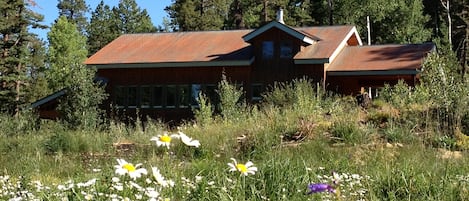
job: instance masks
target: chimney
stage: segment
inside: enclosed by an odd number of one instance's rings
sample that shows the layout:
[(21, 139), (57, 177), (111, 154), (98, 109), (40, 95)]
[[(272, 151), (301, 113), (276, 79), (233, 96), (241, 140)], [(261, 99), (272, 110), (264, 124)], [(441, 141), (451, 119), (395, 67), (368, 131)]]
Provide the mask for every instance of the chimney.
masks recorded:
[(284, 20), (283, 19), (283, 10), (284, 9), (280, 8), (279, 9), (277, 12), (277, 21), (283, 24), (285, 24)]

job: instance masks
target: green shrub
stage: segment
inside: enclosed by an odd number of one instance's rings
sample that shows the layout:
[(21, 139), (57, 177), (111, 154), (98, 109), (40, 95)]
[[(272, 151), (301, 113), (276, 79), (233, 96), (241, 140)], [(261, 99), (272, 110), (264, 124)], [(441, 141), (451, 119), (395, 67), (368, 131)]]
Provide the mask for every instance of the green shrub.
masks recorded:
[(365, 135), (364, 134), (356, 123), (351, 121), (340, 120), (334, 122), (331, 127), (331, 133), (334, 138), (341, 142), (349, 143), (353, 144), (355, 143), (364, 142), (365, 138), (364, 140)]

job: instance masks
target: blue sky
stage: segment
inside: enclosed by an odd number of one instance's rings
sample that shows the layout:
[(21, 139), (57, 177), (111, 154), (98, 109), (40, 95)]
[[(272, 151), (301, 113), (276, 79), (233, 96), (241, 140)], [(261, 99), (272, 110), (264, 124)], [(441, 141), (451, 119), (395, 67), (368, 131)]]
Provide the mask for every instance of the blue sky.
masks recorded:
[[(150, 16), (155, 26), (162, 25), (163, 17), (169, 18), (167, 14), (164, 10), (165, 7), (171, 4), (171, 0), (136, 0), (136, 2), (141, 9), (146, 9)], [(57, 17), (58, 13), (57, 6), (58, 0), (34, 0), (37, 4), (36, 6), (31, 8), (34, 11), (43, 15), (44, 15), (44, 20), (43, 24), (50, 27)], [(47, 41), (47, 33), (51, 30), (47, 29), (42, 30), (38, 29), (33, 29), (32, 32), (37, 34), (41, 38)], [(92, 12), (100, 2), (102, 0), (85, 0)], [(119, 0), (104, 0), (104, 3), (110, 6), (110, 7), (117, 6)], [(89, 21), (89, 15), (88, 18)]]

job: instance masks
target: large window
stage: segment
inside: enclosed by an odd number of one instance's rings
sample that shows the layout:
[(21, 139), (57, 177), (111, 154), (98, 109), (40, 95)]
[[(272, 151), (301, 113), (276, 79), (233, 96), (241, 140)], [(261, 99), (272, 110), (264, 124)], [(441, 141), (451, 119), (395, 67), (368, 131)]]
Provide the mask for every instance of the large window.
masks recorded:
[(155, 108), (162, 108), (164, 106), (163, 101), (164, 95), (163, 86), (154, 86), (153, 89), (153, 102), (152, 106)]
[(290, 41), (282, 41), (280, 44), (280, 58), (292, 58), (293, 56), (292, 42)]
[(127, 96), (127, 106), (130, 108), (136, 108), (137, 106), (137, 87), (135, 86), (130, 86), (132, 87), (128, 87)]
[(165, 104), (167, 108), (175, 108), (177, 104), (177, 87), (174, 85), (168, 85), (170, 86), (166, 86), (166, 104)]
[(141, 108), (149, 108), (151, 107), (152, 97), (152, 90), (150, 86), (143, 86), (141, 87), (140, 88), (140, 104)]
[(263, 41), (262, 44), (262, 58), (265, 59), (272, 59), (274, 55), (274, 42), (272, 41)]
[(251, 100), (255, 102), (260, 102), (262, 99), (262, 92), (264, 91), (264, 87), (263, 84), (253, 84), (251, 87)]

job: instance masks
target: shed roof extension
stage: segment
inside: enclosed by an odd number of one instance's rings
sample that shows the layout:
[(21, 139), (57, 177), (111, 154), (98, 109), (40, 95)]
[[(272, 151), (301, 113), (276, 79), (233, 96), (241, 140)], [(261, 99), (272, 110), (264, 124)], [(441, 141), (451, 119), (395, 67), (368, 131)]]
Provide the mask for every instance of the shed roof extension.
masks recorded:
[(380, 71), (387, 74), (400, 74), (404, 72), (407, 74), (417, 74), (421, 67), (422, 67), (423, 61), (427, 54), (435, 49), (435, 45), (432, 43), (424, 43), (422, 44), (388, 45), (360, 46), (348, 46), (344, 48), (335, 61), (330, 64), (327, 69), (329, 75), (356, 75), (370, 73), (376, 74)]

